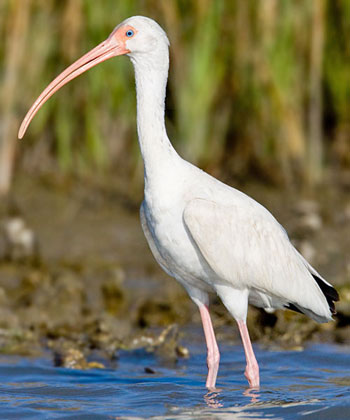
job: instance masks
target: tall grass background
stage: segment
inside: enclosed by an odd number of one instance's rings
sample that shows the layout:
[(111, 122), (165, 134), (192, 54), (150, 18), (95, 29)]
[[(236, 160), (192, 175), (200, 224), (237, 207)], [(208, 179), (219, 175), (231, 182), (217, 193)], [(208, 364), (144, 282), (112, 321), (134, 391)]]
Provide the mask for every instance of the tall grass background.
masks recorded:
[(69, 84), (45, 104), (33, 121), (24, 140), (20, 143), (16, 138), (18, 125), (35, 98), (58, 73), (88, 50), (106, 38), (118, 23), (130, 15), (141, 14), (156, 19), (167, 32), (171, 43), (171, 60), (167, 104), (167, 124), (169, 136), (182, 156), (218, 176), (240, 180), (253, 177), (290, 188), (301, 185), (315, 186), (329, 180), (337, 181), (339, 173), (346, 173), (350, 168), (350, 0), (234, 0), (230, 1), (190, 0), (124, 0), (0, 0), (0, 192), (5, 195), (9, 191), (13, 174), (20, 168), (31, 173), (51, 173), (92, 178), (114, 174), (122, 179), (128, 189), (141, 184), (142, 163), (136, 140), (135, 88), (131, 63), (125, 56), (105, 62)]

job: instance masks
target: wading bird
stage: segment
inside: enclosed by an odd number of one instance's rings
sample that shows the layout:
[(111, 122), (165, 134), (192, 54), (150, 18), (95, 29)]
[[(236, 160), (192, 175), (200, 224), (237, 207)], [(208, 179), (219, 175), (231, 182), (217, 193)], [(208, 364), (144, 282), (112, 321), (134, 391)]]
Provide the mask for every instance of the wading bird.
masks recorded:
[(136, 78), (138, 139), (144, 163), (144, 199), (140, 210), (141, 224), (153, 255), (164, 271), (181, 283), (200, 310), (207, 347), (208, 374), (206, 384), (209, 389), (215, 388), (220, 356), (208, 308), (209, 303), (208, 292), (215, 292), (237, 322), (244, 348), (247, 363), (245, 375), (251, 387), (259, 387), (259, 368), (254, 354), (246, 324), (248, 302), (258, 307), (270, 309), (286, 308), (303, 313), (320, 323), (330, 321), (335, 312), (334, 301), (338, 300), (337, 291), (316, 272), (292, 245), (285, 231), (267, 209), (245, 194), (224, 184), (180, 157), (174, 149), (167, 136), (164, 119), (166, 87), (169, 63), (169, 42), (166, 34), (156, 22), (146, 17), (136, 16), (125, 20), (115, 28), (107, 39), (75, 62), (50, 83), (34, 103), (24, 119), (19, 131), (19, 138), (22, 138), (31, 120), (43, 104), (61, 87), (90, 68), (110, 58), (121, 55), (128, 55), (133, 63)]

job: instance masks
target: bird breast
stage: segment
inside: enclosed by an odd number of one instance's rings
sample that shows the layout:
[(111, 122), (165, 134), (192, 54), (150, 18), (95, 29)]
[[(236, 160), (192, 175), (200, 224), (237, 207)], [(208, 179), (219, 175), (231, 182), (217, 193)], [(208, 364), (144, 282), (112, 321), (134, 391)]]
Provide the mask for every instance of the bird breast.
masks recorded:
[(164, 269), (166, 272), (175, 278), (186, 287), (186, 285), (198, 288), (205, 291), (212, 291), (211, 284), (214, 274), (196, 248), (184, 223), (183, 218), (183, 213), (185, 206), (185, 202), (173, 202), (171, 206), (158, 206), (153, 202), (150, 204), (145, 200), (143, 204), (144, 215), (147, 223), (148, 234), (145, 232), (146, 237), (157, 261)]

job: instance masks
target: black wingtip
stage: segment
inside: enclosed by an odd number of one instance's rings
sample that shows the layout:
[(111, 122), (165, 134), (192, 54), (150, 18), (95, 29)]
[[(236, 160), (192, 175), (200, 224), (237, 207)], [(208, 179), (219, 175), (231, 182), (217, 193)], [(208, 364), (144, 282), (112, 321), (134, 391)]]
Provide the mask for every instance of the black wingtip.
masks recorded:
[(284, 307), (287, 309), (303, 314), (303, 312), (292, 303), (287, 303), (289, 304), (285, 304)]
[(339, 295), (335, 288), (325, 283), (322, 279), (317, 276), (313, 274), (312, 275), (313, 277), (317, 283), (321, 290), (325, 296), (330, 309), (332, 314), (335, 315), (336, 313), (334, 302), (339, 301)]

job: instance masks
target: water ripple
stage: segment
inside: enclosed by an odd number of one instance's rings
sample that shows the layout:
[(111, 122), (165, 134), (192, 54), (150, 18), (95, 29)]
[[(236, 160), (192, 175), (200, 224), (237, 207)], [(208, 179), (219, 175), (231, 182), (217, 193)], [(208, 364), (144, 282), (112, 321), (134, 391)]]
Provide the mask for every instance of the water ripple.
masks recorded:
[[(269, 419), (344, 420), (350, 417), (350, 349), (346, 347), (322, 344), (309, 346), (304, 352), (270, 351), (257, 348), (257, 357), (260, 362), (262, 385), (258, 391), (248, 389), (243, 375), (244, 367), (244, 356), (241, 346), (221, 345), (222, 358), (216, 392), (207, 392), (204, 388), (206, 373), (204, 346), (188, 344), (191, 352), (190, 360), (182, 360), (170, 367), (149, 353), (139, 351), (121, 353), (117, 369), (81, 371), (52, 367), (51, 361), (1, 356), (0, 361), (0, 407), (1, 419), (87, 419), (101, 420), (110, 419), (140, 419), (144, 418), (163, 419)], [(155, 374), (145, 374), (145, 366), (153, 368)]]

